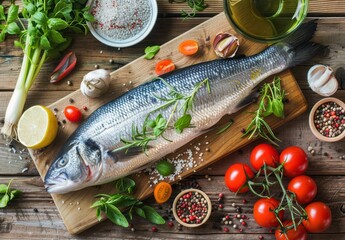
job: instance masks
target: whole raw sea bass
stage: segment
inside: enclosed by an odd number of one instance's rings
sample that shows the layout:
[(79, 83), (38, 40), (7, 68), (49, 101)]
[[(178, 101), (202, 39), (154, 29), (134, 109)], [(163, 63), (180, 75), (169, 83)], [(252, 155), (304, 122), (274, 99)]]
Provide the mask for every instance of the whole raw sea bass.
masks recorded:
[[(174, 71), (163, 76), (166, 82), (180, 93), (188, 95), (194, 90), (196, 85), (208, 78), (210, 85), (210, 92), (204, 87), (200, 88), (196, 94), (191, 112), (193, 128), (186, 128), (179, 134), (173, 129), (168, 129), (164, 132), (164, 136), (168, 141), (161, 137), (154, 141), (150, 142), (146, 153), (134, 148), (121, 151), (115, 151), (125, 144), (120, 139), (131, 139), (133, 126), (142, 127), (145, 120), (149, 113), (165, 104), (160, 98), (165, 98), (171, 90), (162, 80), (158, 79), (139, 86), (116, 99), (102, 106), (92, 113), (88, 119), (71, 135), (50, 167), (45, 177), (45, 184), (48, 192), (61, 194), (94, 185), (104, 184), (130, 174), (152, 163), (186, 144), (217, 123), (222, 116), (236, 112), (246, 103), (256, 85), (269, 76), (312, 58), (323, 46), (309, 41), (316, 29), (316, 22), (310, 22), (303, 25), (290, 37), (284, 42), (273, 45), (257, 55), (229, 60), (216, 60), (202, 63)], [(153, 114), (157, 116), (160, 112), (166, 119), (172, 111), (172, 106)], [(177, 112), (172, 116), (175, 121), (181, 113)]]

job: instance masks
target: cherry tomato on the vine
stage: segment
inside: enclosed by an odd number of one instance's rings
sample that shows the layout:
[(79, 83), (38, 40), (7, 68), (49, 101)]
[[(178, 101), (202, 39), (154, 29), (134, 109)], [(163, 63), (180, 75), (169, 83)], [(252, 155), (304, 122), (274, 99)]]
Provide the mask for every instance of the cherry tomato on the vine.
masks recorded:
[[(306, 240), (307, 238), (307, 232), (303, 224), (299, 224), (296, 229), (297, 230), (293, 229), (288, 230), (285, 234), (283, 233), (280, 227), (275, 230), (275, 234), (276, 240)], [(283, 222), (283, 226), (286, 227), (292, 226), (293, 222), (290, 220)]]
[(67, 119), (72, 122), (80, 122), (82, 119), (82, 114), (81, 112), (77, 107), (73, 106), (66, 106), (64, 110), (64, 114)]
[(234, 192), (243, 193), (248, 191), (249, 190), (246, 183), (247, 183), (247, 175), (249, 179), (254, 178), (254, 174), (250, 168), (247, 164), (238, 163), (231, 166), (230, 166), (226, 172), (225, 177), (225, 182), (230, 191)]
[(155, 67), (155, 71), (158, 76), (159, 76), (172, 71), (175, 70), (175, 66), (173, 62), (169, 59), (165, 59), (158, 62), (157, 63)]
[(257, 171), (265, 164), (272, 167), (276, 167), (279, 162), (279, 154), (275, 148), (272, 145), (268, 144), (259, 144), (251, 151), (250, 158), (250, 162), (254, 169)]
[(281, 152), (280, 157), (280, 163), (283, 164), (284, 174), (286, 176), (291, 178), (294, 177), (304, 174), (306, 172), (308, 165), (308, 161), (307, 156), (303, 149), (299, 147), (295, 146), (291, 146), (286, 148)]
[(186, 40), (180, 43), (178, 48), (179, 52), (180, 52), (185, 55), (193, 55), (198, 51), (199, 45), (198, 47), (198, 42), (194, 40)]
[[(279, 223), (273, 211), (279, 206), (279, 201), (273, 198), (268, 198), (270, 199), (264, 198), (260, 198), (254, 205), (253, 212), (254, 218), (258, 225), (265, 228), (276, 227), (280, 224)], [(282, 220), (282, 219), (284, 215), (284, 211), (282, 209), (278, 214), (279, 219)]]
[(295, 193), (297, 201), (300, 204), (307, 204), (311, 202), (315, 197), (317, 193), (317, 186), (314, 180), (311, 178), (305, 175), (301, 175), (294, 178), (289, 182), (288, 187), (287, 189), (291, 192)]
[(325, 204), (322, 202), (313, 202), (306, 207), (305, 210), (307, 214), (308, 218), (307, 220), (303, 220), (302, 222), (304, 226), (308, 232), (317, 233), (319, 233), (325, 231), (331, 224), (332, 220), (332, 216), (330, 208)]

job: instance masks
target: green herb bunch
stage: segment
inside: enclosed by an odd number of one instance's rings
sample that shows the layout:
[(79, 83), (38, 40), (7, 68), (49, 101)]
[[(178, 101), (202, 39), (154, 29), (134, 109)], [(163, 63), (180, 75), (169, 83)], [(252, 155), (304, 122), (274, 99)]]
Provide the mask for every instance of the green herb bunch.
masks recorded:
[(0, 185), (0, 208), (5, 208), (11, 200), (12, 200), (16, 197), (21, 193), (19, 190), (14, 189), (10, 189), (10, 186), (13, 179), (12, 178), (8, 184), (9, 185), (1, 184)]
[(273, 114), (275, 116), (280, 118), (284, 118), (284, 103), (285, 91), (281, 87), (281, 80), (279, 76), (275, 76), (273, 82), (264, 84), (260, 91), (260, 96), (259, 105), (258, 109), (254, 112), (254, 116), (251, 122), (245, 131), (244, 136), (249, 135), (249, 139), (254, 138), (260, 136), (269, 141), (275, 145), (277, 145), (276, 141), (280, 141), (275, 135), (269, 125), (265, 120), (265, 118)]
[[(131, 178), (125, 177), (126, 178), (119, 179), (116, 183), (116, 188), (118, 193), (110, 195), (106, 194), (99, 194), (95, 196), (99, 199), (90, 208), (96, 208), (96, 215), (99, 221), (101, 220), (101, 212), (104, 212), (109, 219), (110, 220), (117, 225), (124, 227), (129, 227), (128, 219), (132, 220), (133, 216), (133, 213), (135, 213), (139, 216), (144, 218), (155, 224), (164, 224), (165, 221), (154, 208), (144, 204), (140, 201), (134, 197), (130, 195), (135, 187), (135, 183)], [(127, 209), (123, 214), (120, 209)]]
[[(163, 104), (159, 107), (149, 113), (143, 123), (142, 130), (139, 130), (138, 126), (132, 126), (132, 134), (131, 139), (121, 139), (123, 146), (114, 150), (114, 152), (122, 150), (126, 150), (126, 152), (130, 149), (140, 147), (145, 154), (151, 141), (156, 140), (161, 137), (168, 141), (171, 141), (163, 136), (164, 133), (167, 129), (172, 128), (178, 133), (182, 133), (184, 129), (191, 127), (191, 123), (192, 117), (188, 112), (192, 110), (195, 97), (197, 93), (204, 85), (210, 94), (210, 84), (208, 79), (203, 80), (195, 85), (190, 94), (184, 94), (179, 92), (172, 86), (162, 78), (158, 78), (169, 88), (170, 91), (166, 97), (154, 96), (156, 99), (160, 100)], [(155, 118), (151, 118), (152, 114), (168, 108), (168, 107), (172, 107), (172, 111), (170, 113), (168, 118), (165, 118), (160, 112)], [(176, 112), (177, 114), (179, 103), (182, 111), (182, 115), (171, 125), (171, 122)]]

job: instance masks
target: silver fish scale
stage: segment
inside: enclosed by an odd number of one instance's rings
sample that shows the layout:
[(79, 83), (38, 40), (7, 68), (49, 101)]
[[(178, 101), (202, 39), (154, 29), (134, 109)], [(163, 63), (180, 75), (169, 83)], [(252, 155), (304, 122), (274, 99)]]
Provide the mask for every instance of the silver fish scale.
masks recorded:
[[(177, 149), (201, 134), (206, 129), (216, 124), (223, 115), (232, 113), (238, 109), (237, 105), (247, 96), (257, 84), (267, 77), (286, 68), (288, 55), (274, 46), (261, 53), (252, 57), (230, 60), (217, 60), (196, 65), (175, 71), (162, 77), (179, 92), (189, 95), (196, 85), (208, 77), (212, 93), (208, 93), (205, 87), (201, 88), (196, 95), (192, 112), (192, 124), (197, 127), (186, 129), (182, 134), (178, 134), (173, 130), (167, 130), (163, 135), (173, 142), (169, 142), (161, 138), (149, 144), (153, 147), (148, 150), (147, 155), (143, 153), (135, 155), (124, 161), (115, 161), (107, 154), (108, 150), (112, 150), (122, 146), (121, 138), (130, 140), (132, 126), (136, 126), (140, 129), (147, 114), (164, 104), (154, 96), (166, 97), (170, 89), (159, 79), (142, 85), (128, 92), (96, 110), (75, 132), (68, 141), (73, 142), (81, 142), (91, 139), (101, 147), (102, 153), (103, 170), (101, 177), (97, 180), (97, 184), (102, 184), (129, 174)], [(167, 119), (172, 107), (158, 111)], [(182, 113), (175, 113), (174, 120), (179, 117)]]

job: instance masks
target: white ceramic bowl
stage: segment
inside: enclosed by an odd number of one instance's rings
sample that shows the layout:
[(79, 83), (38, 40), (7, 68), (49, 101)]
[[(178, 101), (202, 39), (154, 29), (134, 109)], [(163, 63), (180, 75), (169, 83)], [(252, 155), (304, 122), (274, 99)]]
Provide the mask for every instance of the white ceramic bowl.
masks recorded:
[[(150, 33), (154, 26), (157, 18), (158, 13), (158, 9), (156, 0), (146, 0), (150, 2), (149, 3), (151, 10), (151, 12), (150, 17), (148, 22), (144, 28), (142, 29), (135, 35), (126, 39), (119, 39), (111, 38), (95, 28), (93, 24), (89, 22), (87, 22), (87, 24), (89, 28), (92, 35), (98, 40), (104, 44), (108, 45), (109, 46), (121, 48), (126, 47), (132, 46), (138, 43), (144, 39)], [(94, 0), (89, 0), (87, 4), (87, 6), (92, 6)]]

